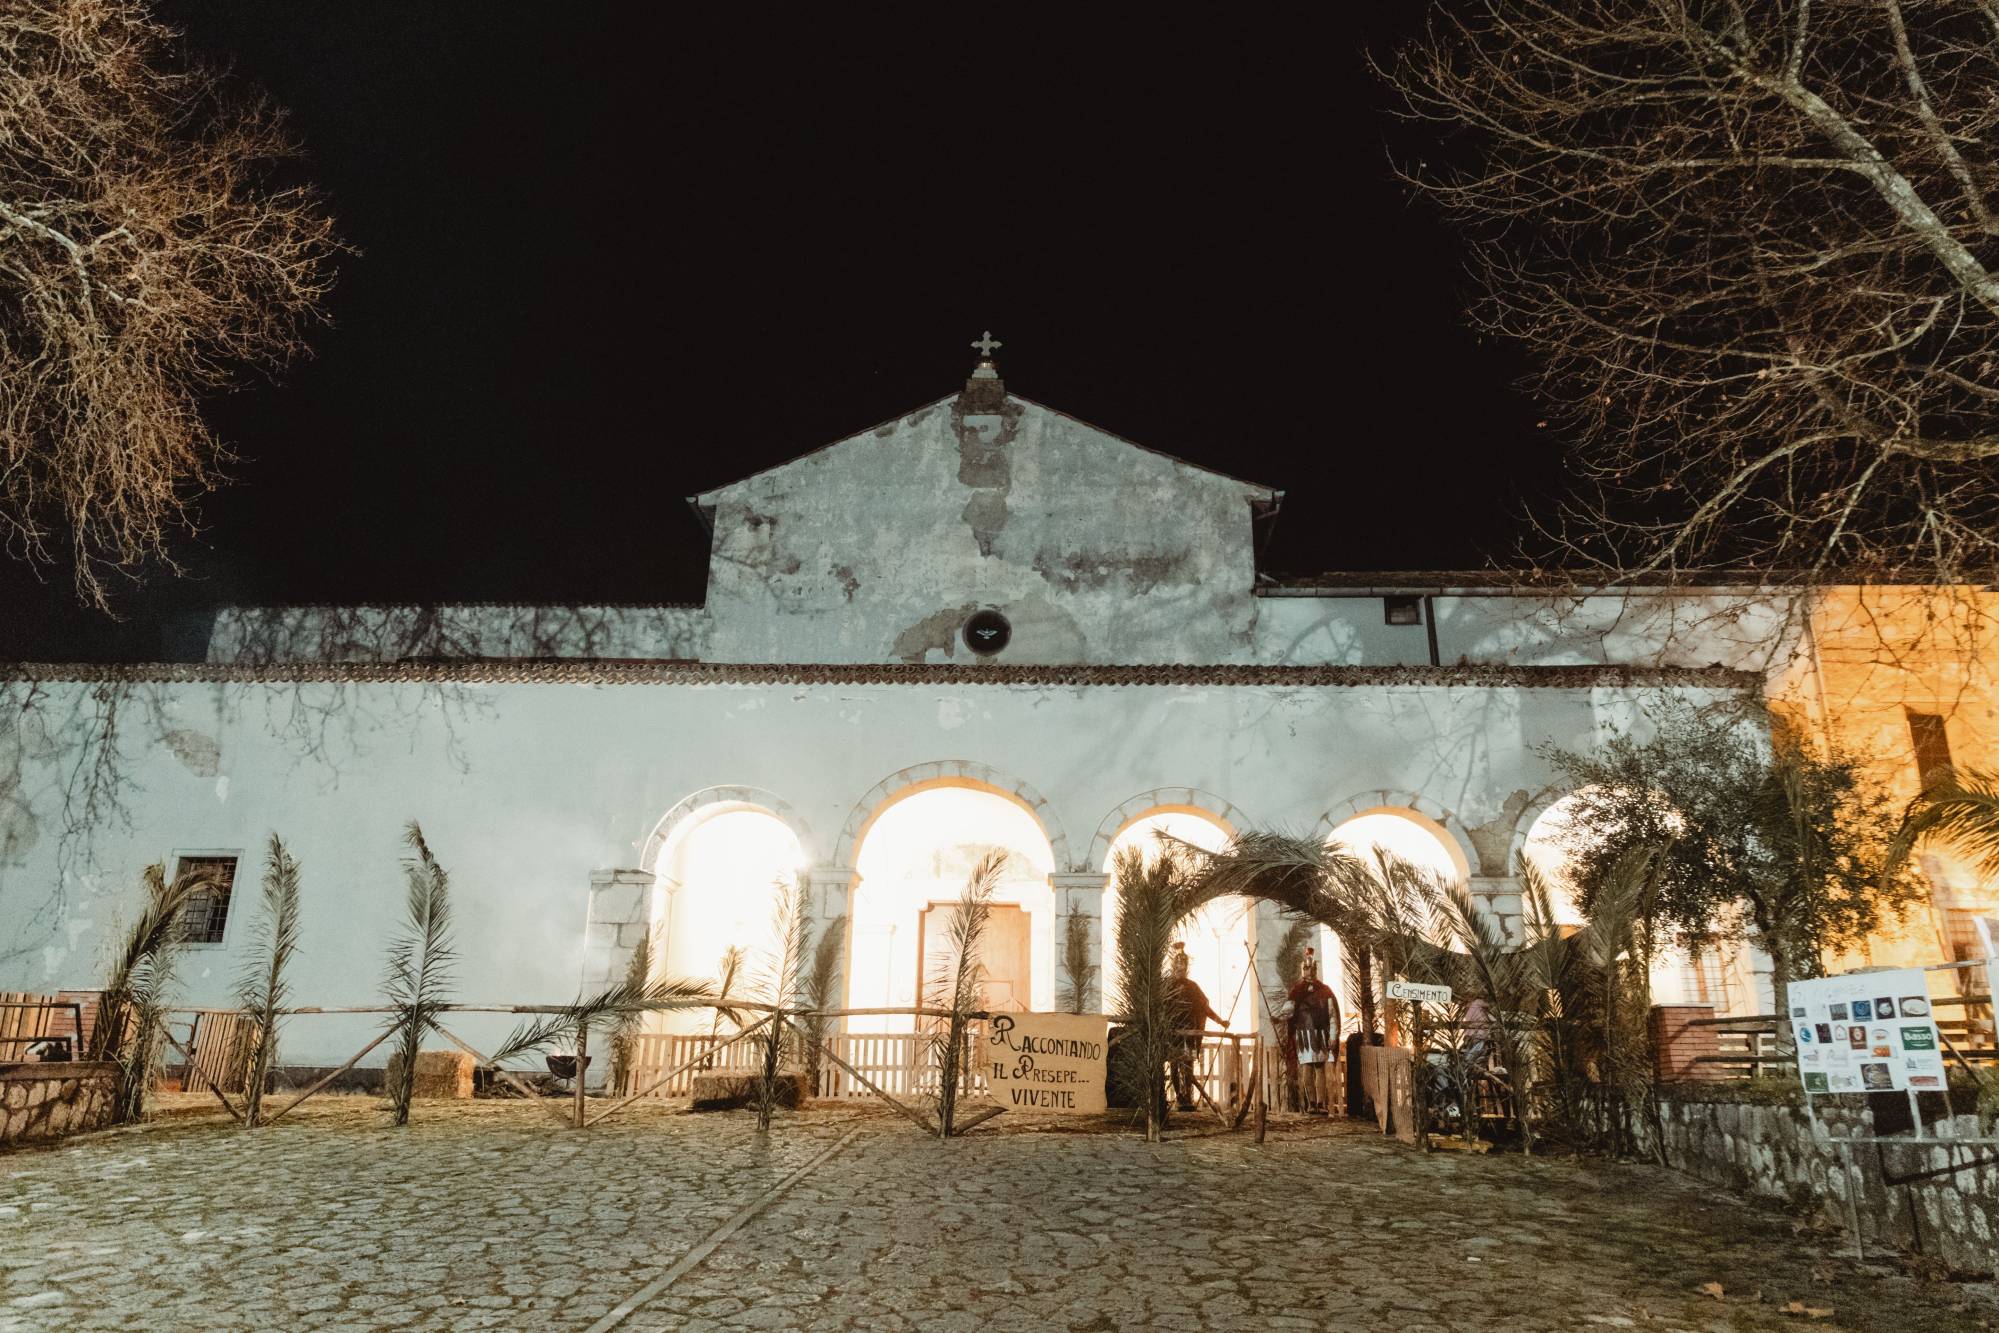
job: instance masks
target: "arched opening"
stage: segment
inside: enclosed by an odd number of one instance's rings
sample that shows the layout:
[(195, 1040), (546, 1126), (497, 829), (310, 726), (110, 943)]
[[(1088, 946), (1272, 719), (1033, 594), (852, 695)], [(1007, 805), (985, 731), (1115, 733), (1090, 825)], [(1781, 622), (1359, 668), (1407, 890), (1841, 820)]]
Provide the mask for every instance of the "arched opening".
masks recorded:
[[(753, 994), (755, 980), (765, 973), (778, 942), (775, 931), (781, 887), (788, 878), (803, 873), (804, 854), (794, 830), (767, 810), (739, 803), (720, 803), (692, 812), (661, 848), (655, 866), (658, 882), (652, 916), (659, 951), (654, 975), (717, 978), (727, 949), (742, 949), (742, 963), (733, 989), (740, 995)], [(709, 1018), (692, 1010), (664, 1014), (660, 1031), (707, 1031)]]
[[(985, 1008), (1051, 1010), (1054, 1006), (1054, 896), (1049, 877), (1056, 861), (1048, 838), (1034, 816), (1016, 800), (984, 786), (955, 782), (916, 789), (878, 810), (860, 837), (851, 917), (848, 1004), (855, 1008), (913, 1007), (926, 1000), (942, 939), (971, 870), (990, 849), (1011, 853), (1010, 865), (996, 892), (982, 952), (986, 976)], [(916, 1027), (910, 1015), (857, 1016), (848, 1023), (851, 1031), (906, 1032)]]
[[(1531, 867), (1546, 889), (1554, 923), (1565, 936), (1581, 928), (1587, 921), (1578, 904), (1579, 894), (1574, 874), (1579, 842), (1591, 835), (1574, 821), (1585, 804), (1583, 793), (1571, 793), (1550, 804), (1530, 825), (1518, 853), (1523, 866)], [(1523, 922), (1527, 916), (1527, 907), (1523, 897)]]
[[(1332, 829), (1326, 841), (1372, 864), (1378, 851), (1388, 853), (1444, 879), (1463, 883), (1470, 873), (1467, 858), (1446, 829), (1423, 813), (1404, 807), (1381, 806), (1361, 811)], [(1357, 1030), (1361, 998), (1349, 983), (1342, 943), (1334, 931), (1321, 930), (1317, 944), (1321, 951), (1320, 976), (1340, 996), (1345, 1024)]]
[(1360, 812), (1338, 825), (1326, 840), (1370, 861), (1378, 848), (1448, 879), (1462, 880), (1470, 874), (1467, 859), (1448, 832), (1434, 820), (1413, 809), (1397, 807), (1378, 807)]
[[(1248, 971), (1254, 905), (1249, 899), (1233, 896), (1211, 902), (1190, 915), (1176, 928), (1174, 938), (1184, 944), (1189, 958), (1189, 976), (1202, 988), (1214, 1010), (1225, 1015), (1232, 1031), (1248, 1030), (1256, 1013), (1245, 981)], [(1228, 842), (1232, 833), (1213, 818), (1196, 810), (1160, 809), (1134, 819), (1112, 839), (1101, 869), (1109, 876), (1124, 848), (1137, 848), (1148, 860), (1162, 853), (1159, 834), (1178, 839), (1206, 851), (1220, 851)], [(1100, 977), (1106, 1004), (1116, 1004), (1117, 970), (1116, 935), (1118, 892), (1114, 878), (1105, 887), (1103, 910), (1103, 946)]]

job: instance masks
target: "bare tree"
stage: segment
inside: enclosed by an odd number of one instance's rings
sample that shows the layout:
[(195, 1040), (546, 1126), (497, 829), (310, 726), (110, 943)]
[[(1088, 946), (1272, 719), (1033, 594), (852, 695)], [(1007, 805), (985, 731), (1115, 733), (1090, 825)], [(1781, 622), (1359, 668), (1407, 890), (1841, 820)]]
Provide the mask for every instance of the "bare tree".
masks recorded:
[(1531, 383), (1571, 442), (1578, 491), (1559, 516), (1540, 519), (1557, 559), (1629, 578), (1744, 564), (1799, 574), (1953, 583), (1999, 564), (1999, 353), (1999, 3), (1994, 0), (1768, 0), (1463, 0), (1440, 6), (1385, 70), (1411, 115), (1442, 129), (1441, 162), (1411, 164), (1404, 173), (1464, 227), (1484, 297), (1472, 314), (1479, 329), (1520, 340), (1538, 364)]
[(321, 317), (339, 244), (314, 190), (272, 182), (272, 168), (297, 152), (279, 111), (262, 98), (237, 93), (214, 71), (182, 60), (173, 31), (154, 21), (138, 0), (17, 0), (0, 9), (0, 524), (12, 552), (40, 565), (58, 559), (50, 544), (65, 543), (80, 597), (108, 610), (107, 578), (158, 558), (171, 565), (168, 538), (190, 524), (190, 499), (218, 483), (227, 454), (198, 411), (200, 395), (233, 386), (246, 371), (275, 369), (303, 351), (301, 329)]

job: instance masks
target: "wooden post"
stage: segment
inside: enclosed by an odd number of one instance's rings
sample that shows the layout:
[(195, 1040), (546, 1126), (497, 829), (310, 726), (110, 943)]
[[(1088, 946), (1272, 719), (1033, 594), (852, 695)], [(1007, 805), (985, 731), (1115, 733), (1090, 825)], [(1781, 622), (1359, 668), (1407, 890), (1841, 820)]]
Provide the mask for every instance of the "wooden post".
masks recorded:
[(1265, 1142), (1267, 1126), (1267, 1112), (1264, 1071), (1264, 1044), (1259, 1033), (1254, 1056), (1255, 1098), (1255, 1140), (1259, 1145)]
[(354, 1066), (360, 1060), (395, 1033), (396, 1027), (386, 1029), (365, 1047), (341, 1066), (315, 1082), (296, 1097), (273, 1112), (263, 1123), (267, 1125), (273, 1123)]
[(573, 1126), (578, 1129), (584, 1128), (586, 1123), (585, 1088), (585, 1068), (588, 1040), (588, 1022), (578, 1025), (575, 1058), (573, 1096)]
[(491, 1067), (494, 1073), (534, 1105), (555, 1118), (558, 1122), (568, 1124), (568, 1119), (558, 1109), (549, 1105), (531, 1088), (510, 1071), (493, 1064), (486, 1056), (441, 1025), (433, 1021), (432, 1028), (451, 1043), (472, 1056), (482, 1066)]

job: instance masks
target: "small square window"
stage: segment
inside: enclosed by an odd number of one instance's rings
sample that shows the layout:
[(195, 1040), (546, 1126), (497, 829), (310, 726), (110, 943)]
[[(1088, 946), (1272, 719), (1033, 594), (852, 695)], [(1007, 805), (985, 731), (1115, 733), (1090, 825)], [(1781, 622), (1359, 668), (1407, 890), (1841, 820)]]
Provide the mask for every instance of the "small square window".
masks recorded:
[(1423, 624), (1421, 598), (1414, 596), (1390, 596), (1384, 598), (1384, 624), (1411, 626)]
[(181, 912), (186, 942), (193, 943), (218, 944), (223, 942), (238, 858), (232, 855), (202, 855), (178, 857), (176, 875), (192, 876), (204, 881), (191, 892)]

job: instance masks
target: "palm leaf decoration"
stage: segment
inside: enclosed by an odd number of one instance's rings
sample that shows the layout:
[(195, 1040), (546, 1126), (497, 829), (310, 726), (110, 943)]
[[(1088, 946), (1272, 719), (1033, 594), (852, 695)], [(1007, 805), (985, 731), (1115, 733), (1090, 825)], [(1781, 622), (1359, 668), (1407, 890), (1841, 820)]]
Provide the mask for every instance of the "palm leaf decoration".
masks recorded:
[(843, 917), (825, 922), (813, 947), (811, 961), (800, 992), (800, 1005), (807, 1013), (799, 1025), (802, 1066), (806, 1074), (808, 1087), (817, 1095), (823, 1061), (823, 1047), (831, 1020), (823, 1012), (835, 1006), (848, 919)]
[(142, 1119), (150, 1090), (157, 1081), (165, 1041), (166, 1001), (180, 952), (185, 943), (185, 908), (196, 889), (212, 887), (212, 881), (205, 873), (184, 872), (168, 883), (162, 865), (154, 864), (142, 872), (147, 901), (129, 931), (102, 996), (90, 1048), (91, 1059), (114, 1061), (119, 1066), (113, 1114), (121, 1124)]
[[(745, 957), (742, 947), (732, 945), (725, 948), (718, 961), (715, 987), (717, 997), (711, 1017), (710, 1047), (718, 1040), (720, 1024), (725, 1020), (738, 1029), (742, 1024), (742, 1013), (739, 1009), (728, 1006), (726, 1002), (736, 994), (736, 987)], [(704, 1063), (703, 1068), (711, 1067), (715, 1057), (711, 1054)]]
[[(779, 881), (773, 917), (773, 946), (766, 957), (759, 987), (780, 1012), (789, 1012), (799, 1007), (807, 952), (808, 927), (803, 886), (796, 874)], [(780, 1017), (771, 1022), (757, 1038), (758, 1074), (755, 1087), (758, 1133), (767, 1133), (776, 1108), (780, 1065), (786, 1044), (786, 1026)]]
[[(633, 1074), (638, 1041), (645, 1017), (641, 1011), (620, 1016), (614, 1022), (611, 1033), (612, 1066), (611, 1085), (618, 1094), (628, 1093)], [(624, 975), (625, 985), (641, 987), (650, 979), (656, 950), (652, 933), (648, 932), (634, 948)]]
[(406, 917), (403, 933), (391, 944), (385, 982), (396, 1040), (389, 1062), (388, 1092), (394, 1126), (407, 1125), (414, 1085), (416, 1058), (424, 1037), (447, 1002), (455, 953), (451, 942), (448, 876), (433, 856), (416, 821), (408, 823), (404, 839), (411, 853), (402, 860), (407, 884)]
[(930, 1041), (932, 1062), (938, 1073), (936, 1100), (941, 1138), (953, 1133), (957, 1100), (965, 1070), (965, 1038), (971, 1018), (979, 1007), (984, 975), (981, 952), (994, 895), (1012, 860), (1009, 852), (995, 848), (984, 853), (973, 867), (962, 888), (946, 937), (946, 947), (932, 966), (926, 1007), (948, 1011), (945, 1020), (934, 1029)]
[(628, 1016), (686, 1008), (712, 1007), (720, 997), (711, 981), (665, 977), (637, 983), (627, 978), (592, 996), (581, 998), (570, 1005), (524, 1022), (488, 1057), (489, 1064), (496, 1067), (511, 1059), (561, 1043), (574, 1044), (584, 1029), (611, 1028)]
[(1979, 874), (1988, 878), (1999, 877), (1999, 775), (1944, 767), (1931, 772), (1920, 795), (1910, 805), (1888, 855), (1888, 869), (1892, 870), (1908, 858), (1919, 843), (1932, 840), (1946, 843), (1972, 860)]
[(1122, 1100), (1135, 1101), (1144, 1108), (1148, 1140), (1158, 1139), (1164, 1119), (1164, 1071), (1171, 1054), (1173, 1019), (1172, 989), (1166, 973), (1166, 955), (1175, 929), (1188, 910), (1189, 889), (1185, 859), (1179, 853), (1148, 856), (1138, 847), (1127, 846), (1118, 852), (1112, 866), (1119, 898), (1114, 935), (1118, 1010), (1127, 1024), (1121, 1036), (1122, 1050), (1113, 1066)]
[(1086, 1012), (1091, 986), (1100, 968), (1092, 956), (1089, 922), (1084, 915), (1073, 913), (1066, 917), (1060, 969), (1061, 979), (1057, 1004), (1066, 1011), (1077, 1014)]
[(300, 932), (301, 887), (299, 866), (274, 832), (267, 847), (266, 868), (262, 883), (264, 914), (259, 926), (253, 953), (239, 979), (235, 998), (250, 1026), (250, 1047), (246, 1058), (244, 1119), (247, 1127), (257, 1126), (266, 1088), (276, 1061), (279, 1018), (291, 995), (286, 972), (298, 948)]

